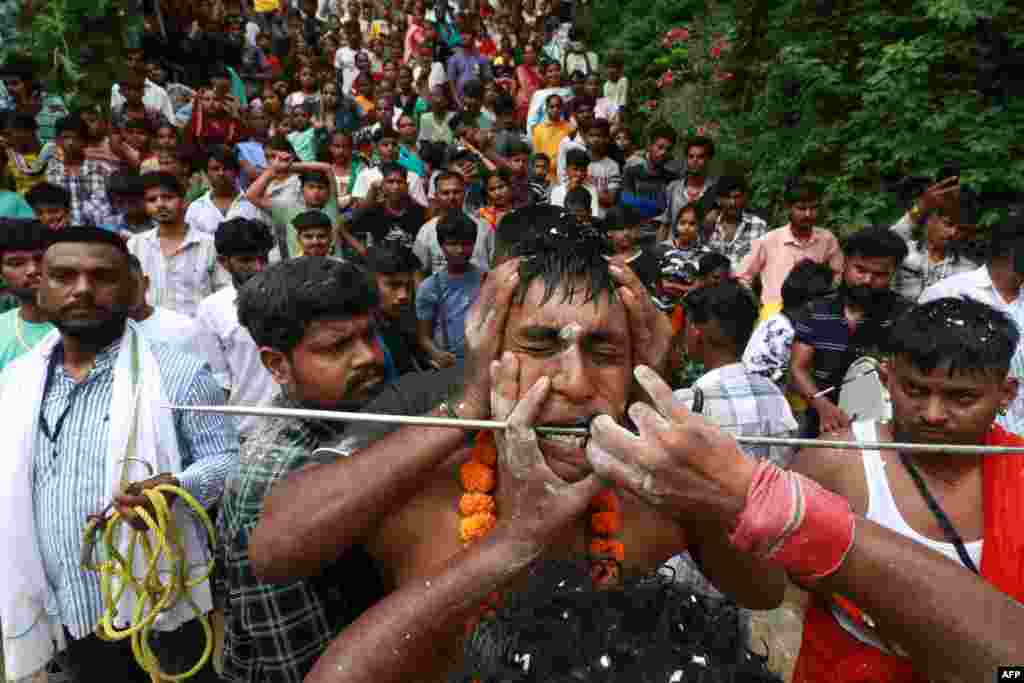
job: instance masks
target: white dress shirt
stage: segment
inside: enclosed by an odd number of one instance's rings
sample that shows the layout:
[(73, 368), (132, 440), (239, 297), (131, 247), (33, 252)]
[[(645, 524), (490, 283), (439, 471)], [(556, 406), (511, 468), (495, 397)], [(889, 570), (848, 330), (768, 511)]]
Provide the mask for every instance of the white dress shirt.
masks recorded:
[(129, 239), (127, 246), (130, 252), (140, 259), (143, 271), (151, 280), (146, 302), (153, 306), (162, 306), (189, 316), (194, 316), (201, 301), (214, 292), (231, 284), (230, 275), (218, 264), (214, 238), (190, 226), (176, 252), (168, 257), (163, 256), (158, 233), (159, 228), (138, 234)]
[(185, 353), (199, 357), (199, 348), (197, 342), (197, 327), (194, 320), (188, 316), (162, 307), (156, 307), (148, 318), (135, 322), (146, 338), (156, 342), (163, 343)]
[(989, 305), (999, 310), (1006, 312), (1012, 301), (1005, 301), (992, 282), (987, 264), (975, 270), (948, 277), (926, 288), (920, 296), (918, 303), (926, 303), (941, 298), (951, 297), (958, 298), (969, 298)]
[(215, 236), (216, 231), (221, 222), (235, 218), (242, 218), (256, 220), (269, 226), (271, 222), (268, 215), (262, 210), (246, 199), (244, 195), (240, 194), (233, 200), (226, 213), (222, 212), (212, 200), (212, 190), (192, 201), (186, 211), (184, 219), (190, 228), (194, 228), (211, 236)]
[[(432, 273), (443, 272), (447, 267), (447, 259), (437, 240), (437, 227), (440, 217), (435, 217), (424, 224), (417, 234), (413, 247), (413, 251), (421, 263), (423, 270)], [(476, 239), (470, 262), (481, 271), (489, 271), (494, 248), (494, 233), (489, 226), (483, 224), (477, 219), (471, 218), (478, 226)]]
[[(229, 286), (208, 297), (201, 302), (196, 316), (197, 339), (200, 356), (210, 364), (216, 380), (228, 394), (228, 404), (233, 405), (268, 405), (279, 392), (278, 386), (261, 361), (258, 347), (246, 328), (240, 324), (236, 307), (237, 291), (233, 286)], [(247, 436), (260, 423), (260, 416), (246, 416), (237, 418), (237, 428), (241, 436)]]

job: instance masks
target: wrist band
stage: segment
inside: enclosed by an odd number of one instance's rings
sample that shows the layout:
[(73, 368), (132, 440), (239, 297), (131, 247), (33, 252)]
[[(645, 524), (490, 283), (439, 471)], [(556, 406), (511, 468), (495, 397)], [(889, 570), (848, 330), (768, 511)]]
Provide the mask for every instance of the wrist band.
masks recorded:
[(728, 538), (737, 549), (778, 564), (796, 579), (805, 583), (816, 581), (833, 573), (842, 565), (854, 542), (855, 517), (846, 499), (825, 489), (815, 482), (801, 475), (783, 470), (762, 460), (755, 471), (737, 527)]

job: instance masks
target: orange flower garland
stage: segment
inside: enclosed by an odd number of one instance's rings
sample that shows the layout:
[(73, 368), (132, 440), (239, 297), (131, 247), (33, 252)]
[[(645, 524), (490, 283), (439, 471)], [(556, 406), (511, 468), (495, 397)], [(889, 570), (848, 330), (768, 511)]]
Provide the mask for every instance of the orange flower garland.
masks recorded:
[[(486, 431), (477, 436), (470, 460), (460, 466), (459, 476), (464, 492), (459, 501), (460, 522), (459, 527), (460, 540), (467, 545), (484, 537), (493, 529), (497, 522), (495, 498), (492, 494), (497, 484), (497, 451), (492, 432)], [(603, 586), (616, 584), (621, 576), (621, 565), (625, 557), (624, 543), (613, 538), (622, 531), (621, 503), (616, 494), (608, 488), (594, 497), (590, 504), (591, 514), (587, 531), (589, 536), (588, 551), (592, 567), (592, 577), (597, 585)], [(493, 609), (494, 602), (489, 600), (484, 609)]]

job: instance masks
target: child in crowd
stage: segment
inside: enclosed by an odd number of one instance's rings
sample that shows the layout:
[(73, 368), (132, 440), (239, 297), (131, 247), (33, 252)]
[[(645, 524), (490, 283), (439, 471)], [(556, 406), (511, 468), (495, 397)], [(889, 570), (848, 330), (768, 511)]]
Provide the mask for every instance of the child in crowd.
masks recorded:
[(549, 202), (551, 190), (550, 179), (551, 160), (548, 156), (542, 153), (535, 153), (532, 157), (530, 163), (530, 174), (529, 185), (531, 204), (537, 204)]
[(700, 286), (705, 287), (710, 287), (719, 285), (728, 280), (732, 279), (732, 262), (724, 255), (714, 251), (710, 251), (700, 256), (698, 269), (700, 278)]
[(44, 181), (47, 164), (56, 152), (56, 143), (50, 142), (45, 145), (40, 143), (37, 134), (38, 125), (34, 116), (19, 112), (8, 112), (4, 120), (4, 133), (7, 154), (6, 171), (14, 181), (15, 191), (23, 195), (35, 185)]
[(56, 230), (63, 229), (69, 225), (71, 213), (71, 198), (69, 192), (62, 187), (46, 182), (42, 182), (35, 185), (26, 193), (25, 198), (37, 218), (51, 229)]
[(465, 355), (465, 318), (481, 287), (482, 275), (470, 262), (477, 236), (477, 226), (462, 210), (452, 210), (443, 215), (437, 225), (437, 239), (447, 261), (446, 270), (431, 275), (422, 282), (416, 292), (416, 311), (418, 323), (418, 342), (429, 356), (431, 365), (439, 368), (450, 367)]
[(659, 259), (653, 252), (636, 246), (643, 217), (630, 207), (614, 206), (607, 213), (602, 222), (603, 226), (615, 252), (611, 261), (628, 265), (652, 293), (656, 290), (659, 272)]
[(334, 255), (334, 230), (330, 218), (321, 210), (314, 209), (301, 212), (292, 220), (291, 226), (295, 233), (298, 246), (298, 251), (297, 255), (326, 257)]
[(619, 164), (609, 157), (608, 153), (611, 142), (609, 123), (605, 120), (597, 119), (590, 124), (584, 135), (591, 160), (587, 170), (587, 179), (596, 191), (597, 195), (599, 211), (597, 215), (601, 218), (612, 207), (616, 204), (621, 186), (621, 176)]
[(416, 319), (412, 304), (415, 290), (415, 278), (419, 263), (412, 251), (400, 244), (379, 244), (369, 249), (366, 258), (366, 269), (374, 277), (380, 298), (377, 320), (377, 331), (389, 352), (399, 374), (420, 370), (422, 366), (418, 357), (419, 350), (416, 337)]
[(585, 150), (573, 148), (566, 151), (566, 178), (565, 182), (558, 184), (551, 190), (550, 203), (555, 206), (559, 206), (569, 209), (566, 203), (567, 194), (574, 189), (581, 188), (585, 189), (591, 196), (590, 212), (593, 217), (601, 214), (596, 188), (586, 182), (589, 167), (591, 163), (591, 156)]
[(605, 69), (607, 77), (603, 89), (603, 95), (616, 104), (620, 110), (628, 105), (629, 80), (624, 74), (624, 56), (620, 53), (614, 53), (608, 56)]
[(700, 229), (702, 222), (702, 217), (698, 207), (691, 204), (680, 211), (677, 222), (674, 236), (667, 240), (664, 244), (683, 253), (692, 261), (697, 262), (702, 254), (708, 251), (703, 247)]

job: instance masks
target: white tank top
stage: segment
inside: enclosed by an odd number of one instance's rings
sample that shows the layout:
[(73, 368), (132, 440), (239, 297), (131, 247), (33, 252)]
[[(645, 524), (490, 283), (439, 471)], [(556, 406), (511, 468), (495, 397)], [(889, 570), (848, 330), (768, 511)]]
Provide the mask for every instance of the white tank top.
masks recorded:
[[(921, 535), (907, 523), (900, 512), (892, 495), (886, 471), (886, 463), (878, 450), (863, 450), (862, 459), (868, 491), (868, 504), (865, 517), (878, 524), (942, 554), (963, 566), (955, 547), (952, 543), (940, 542)], [(888, 652), (887, 648), (872, 634), (865, 632), (841, 611), (833, 607), (833, 613), (842, 627), (861, 641)], [(854, 438), (859, 441), (878, 441), (877, 423), (873, 421), (859, 421), (851, 424)], [(964, 543), (968, 554), (978, 568), (981, 564), (983, 539)]]

